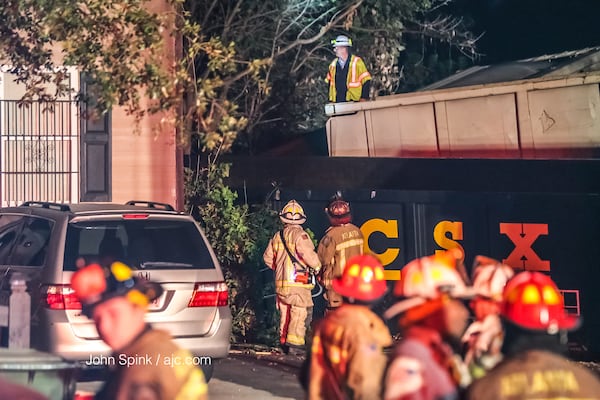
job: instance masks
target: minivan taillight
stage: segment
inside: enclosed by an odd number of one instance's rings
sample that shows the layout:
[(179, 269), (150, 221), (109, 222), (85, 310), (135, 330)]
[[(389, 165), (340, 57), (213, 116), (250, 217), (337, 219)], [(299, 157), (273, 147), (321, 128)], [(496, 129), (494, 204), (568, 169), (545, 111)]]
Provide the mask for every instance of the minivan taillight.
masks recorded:
[(67, 285), (53, 285), (46, 287), (44, 295), (45, 306), (50, 309), (61, 310), (75, 310), (83, 308), (73, 289)]
[(228, 306), (228, 289), (225, 282), (209, 282), (207, 283), (196, 283), (194, 289), (192, 296), (187, 307), (213, 307)]

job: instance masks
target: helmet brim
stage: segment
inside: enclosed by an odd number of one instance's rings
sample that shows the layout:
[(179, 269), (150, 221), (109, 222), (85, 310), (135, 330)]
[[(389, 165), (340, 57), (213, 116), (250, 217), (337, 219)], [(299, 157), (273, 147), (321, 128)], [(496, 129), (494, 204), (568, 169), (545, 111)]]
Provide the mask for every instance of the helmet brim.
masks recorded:
[(116, 290), (109, 292), (104, 292), (101, 297), (91, 302), (85, 303), (82, 302), (82, 310), (83, 314), (90, 318), (92, 316), (94, 308), (103, 303), (113, 298), (126, 296), (131, 291), (136, 290), (143, 294), (147, 298), (149, 302), (151, 302), (161, 296), (164, 290), (160, 283), (134, 278), (135, 284), (129, 288), (123, 286)]
[[(423, 304), (430, 300), (424, 297), (418, 296), (402, 298), (383, 313), (385, 319), (390, 319), (413, 308)], [(460, 300), (469, 300), (476, 296), (476, 292), (474, 288), (468, 286), (459, 290), (454, 290), (446, 293), (450, 298)]]
[(280, 219), (283, 223), (288, 224), (302, 225), (303, 224), (306, 222), (306, 218), (304, 217), (305, 218), (295, 219), (297, 220), (287, 218), (283, 216), (280, 216)]
[(558, 318), (553, 320), (551, 324), (547, 324), (550, 326), (537, 326), (529, 324), (525, 324), (522, 322), (515, 321), (501, 314), (502, 319), (522, 329), (532, 332), (545, 332), (549, 334), (555, 334), (561, 331), (574, 331), (580, 328), (582, 321), (582, 317), (568, 314), (566, 314)]
[(368, 302), (374, 301), (379, 299), (386, 294), (387, 288), (379, 293), (375, 291), (366, 292), (357, 296), (357, 293), (344, 285), (341, 277), (333, 278), (332, 285), (333, 290), (339, 294), (344, 297), (352, 298), (363, 301)]

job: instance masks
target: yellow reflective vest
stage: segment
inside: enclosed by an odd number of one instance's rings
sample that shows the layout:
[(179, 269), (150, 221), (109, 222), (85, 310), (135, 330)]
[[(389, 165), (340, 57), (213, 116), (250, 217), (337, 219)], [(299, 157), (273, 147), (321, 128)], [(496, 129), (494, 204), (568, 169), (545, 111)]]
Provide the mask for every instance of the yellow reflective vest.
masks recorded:
[[(347, 86), (346, 101), (359, 101), (362, 93), (362, 87), (367, 81), (371, 80), (371, 75), (368, 71), (364, 62), (361, 58), (355, 55), (351, 55), (349, 61), (349, 67), (347, 77)], [(338, 60), (336, 57), (329, 66), (329, 70), (325, 80), (329, 83), (329, 102), (336, 102), (335, 76)]]

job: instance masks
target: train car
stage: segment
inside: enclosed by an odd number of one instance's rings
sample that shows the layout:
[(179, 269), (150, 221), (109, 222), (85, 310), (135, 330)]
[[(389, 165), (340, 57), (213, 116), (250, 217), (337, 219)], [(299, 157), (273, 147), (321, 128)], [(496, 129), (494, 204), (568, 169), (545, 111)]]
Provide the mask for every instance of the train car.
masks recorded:
[(366, 249), (379, 256), (386, 268), (386, 276), (391, 284), (400, 277), (400, 269), (410, 260), (442, 250), (456, 247), (463, 251), (468, 270), (476, 255), (482, 254), (501, 260), (517, 270), (533, 270), (548, 273), (557, 283), (563, 292), (568, 311), (585, 317), (583, 327), (573, 338), (583, 347), (600, 354), (600, 318), (595, 311), (600, 303), (600, 245), (600, 160), (501, 160), (479, 159), (418, 159), (339, 157), (276, 158), (236, 158), (232, 160), (231, 185), (247, 197), (264, 198), (274, 182), (279, 187), (277, 199), (271, 198), (275, 210), (293, 198), (303, 205), (308, 217), (305, 226), (314, 232), (318, 240), (329, 224), (324, 211), (328, 198), (338, 191), (351, 203), (354, 220), (366, 237)]

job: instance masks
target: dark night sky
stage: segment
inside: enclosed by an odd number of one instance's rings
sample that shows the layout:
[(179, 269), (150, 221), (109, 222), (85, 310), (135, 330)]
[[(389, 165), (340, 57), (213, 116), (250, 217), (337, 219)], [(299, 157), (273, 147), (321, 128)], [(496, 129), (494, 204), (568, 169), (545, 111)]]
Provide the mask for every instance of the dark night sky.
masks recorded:
[(489, 64), (531, 57), (539, 55), (600, 45), (600, 0), (455, 0), (454, 6), (459, 12), (470, 14), (474, 24), (470, 29), (476, 33), (486, 32), (479, 42), (479, 52), (485, 55), (478, 64)]

